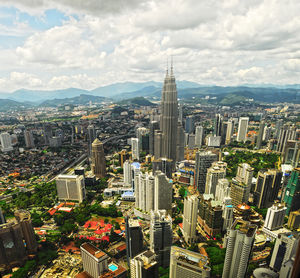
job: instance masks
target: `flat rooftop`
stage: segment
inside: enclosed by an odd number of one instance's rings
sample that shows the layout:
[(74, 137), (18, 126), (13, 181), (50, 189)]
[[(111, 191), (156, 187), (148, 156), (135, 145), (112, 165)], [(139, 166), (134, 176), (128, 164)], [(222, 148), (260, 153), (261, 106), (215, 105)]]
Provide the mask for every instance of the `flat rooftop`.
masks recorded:
[(105, 253), (93, 245), (89, 243), (83, 243), (80, 247), (89, 253), (93, 256), (99, 259), (100, 258), (106, 256), (106, 253)]

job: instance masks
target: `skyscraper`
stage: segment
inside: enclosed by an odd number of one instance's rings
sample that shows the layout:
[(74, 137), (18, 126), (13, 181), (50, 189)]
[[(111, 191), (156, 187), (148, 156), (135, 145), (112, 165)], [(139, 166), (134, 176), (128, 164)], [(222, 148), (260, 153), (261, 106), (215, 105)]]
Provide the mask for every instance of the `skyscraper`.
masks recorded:
[(105, 177), (106, 173), (106, 163), (104, 151), (102, 142), (97, 138), (96, 138), (92, 144), (92, 162), (91, 166), (93, 174), (98, 178), (102, 178)]
[(146, 174), (140, 173), (139, 175), (137, 184), (135, 186), (135, 206), (141, 210), (149, 212), (154, 209), (154, 196), (155, 192), (154, 188), (154, 178), (151, 174), (145, 173)]
[(14, 150), (13, 149), (12, 145), (11, 140), (10, 134), (6, 132), (2, 132), (0, 135), (1, 147), (2, 152), (6, 152)]
[(211, 270), (209, 266), (209, 261), (207, 257), (203, 255), (196, 252), (191, 251), (176, 246), (172, 246), (171, 251), (170, 269), (169, 276), (171, 278), (209, 278)]
[(88, 273), (91, 277), (96, 278), (97, 278), (102, 274), (108, 270), (108, 259), (109, 259), (108, 255), (93, 245), (89, 243), (83, 243), (80, 247), (81, 254), (82, 258), (83, 267), (84, 271)]
[(170, 262), (170, 251), (172, 243), (173, 234), (172, 227), (172, 218), (168, 215), (167, 215), (165, 210), (159, 210), (157, 211), (151, 211), (150, 234), (150, 250), (154, 252), (157, 256), (157, 260), (160, 266), (165, 268), (169, 266)]
[(249, 118), (247, 117), (240, 117), (239, 122), (238, 130), (237, 141), (240, 142), (245, 142), (247, 138), (246, 135), (247, 137), (247, 133)]
[(177, 142), (176, 157), (176, 161), (180, 161), (184, 160), (184, 143), (185, 135), (183, 127), (181, 123), (182, 122), (178, 122), (177, 133)]
[(281, 233), (283, 234), (279, 234), (276, 240), (271, 259), (270, 264), (269, 266), (276, 271), (280, 271), (284, 263), (291, 259), (295, 256), (299, 240), (299, 236), (295, 233)]
[(195, 166), (195, 185), (200, 193), (203, 194), (205, 191), (205, 187), (206, 179), (207, 169), (211, 167), (212, 163), (217, 160), (217, 155), (213, 153), (210, 151), (200, 151), (196, 153)]
[(229, 278), (233, 277), (240, 278), (244, 278), (246, 273), (250, 257), (251, 252), (254, 242), (257, 226), (250, 223), (250, 222), (237, 219), (233, 224), (226, 239), (226, 252), (223, 270), (222, 278)]
[(283, 200), (287, 208), (286, 214), (288, 215), (291, 211), (295, 211), (299, 209), (300, 209), (300, 201), (299, 203), (300, 195), (300, 168), (298, 168), (293, 171), (285, 189)]
[(227, 123), (227, 128), (226, 133), (225, 144), (230, 144), (232, 135), (233, 135), (234, 128), (234, 124), (233, 120), (229, 120)]
[(261, 147), (262, 142), (263, 138), (264, 130), (265, 126), (265, 122), (263, 121), (261, 121), (259, 126), (259, 130), (257, 138), (256, 147), (258, 149), (262, 148)]
[(201, 148), (203, 139), (204, 131), (204, 130), (202, 126), (196, 126), (195, 135), (195, 147), (197, 148)]
[(131, 142), (132, 158), (134, 160), (139, 160), (140, 147), (139, 140), (138, 138), (131, 138)]
[(147, 250), (137, 255), (132, 259), (130, 261), (130, 278), (158, 278), (158, 264), (157, 262), (155, 253), (149, 250)]
[(214, 135), (217, 136), (221, 136), (221, 131), (222, 127), (223, 117), (222, 118), (221, 114), (217, 114), (215, 115), (214, 130)]
[(221, 178), (223, 179), (219, 179), (216, 187), (215, 200), (217, 201), (221, 201), (223, 202), (225, 198), (229, 198), (230, 196), (230, 192), (229, 181), (225, 178)]
[(216, 188), (219, 179), (224, 179), (226, 175), (226, 168), (227, 164), (223, 162), (219, 161), (220, 162), (213, 162), (211, 167), (207, 170), (206, 182), (205, 187), (205, 193), (208, 194), (213, 194), (215, 197), (216, 192)]
[(155, 135), (155, 131), (158, 130), (159, 130), (159, 122), (155, 121), (151, 121), (150, 123), (149, 140), (149, 153), (150, 155), (154, 155), (154, 149)]
[(85, 189), (84, 176), (80, 175), (59, 175), (56, 179), (56, 184), (58, 199), (61, 200), (65, 201), (67, 200), (72, 201), (76, 201), (80, 203), (85, 199), (86, 195)]
[(34, 140), (32, 132), (29, 130), (25, 130), (24, 133), (25, 143), (27, 148), (34, 148), (35, 144), (34, 145)]
[(282, 172), (279, 171), (274, 169), (271, 169), (267, 171), (263, 170), (259, 171), (257, 179), (257, 181), (254, 194), (254, 201), (255, 205), (259, 208), (269, 208), (277, 198), (280, 187), (281, 186)]
[(130, 265), (130, 260), (140, 253), (144, 250), (143, 241), (143, 236), (142, 229), (138, 221), (139, 220), (135, 220), (131, 219), (127, 216), (126, 218), (125, 216), (125, 225), (126, 241), (127, 261), (128, 265)]
[(191, 243), (195, 240), (196, 234), (196, 226), (197, 222), (198, 206), (199, 201), (197, 197), (198, 196), (193, 195), (185, 198), (184, 203), (183, 225), (183, 236), (185, 240), (187, 243)]
[(192, 115), (190, 115), (186, 117), (185, 126), (185, 132), (191, 134), (189, 133), (193, 133), (194, 129), (194, 116)]
[(278, 139), (276, 151), (281, 152), (282, 154), (283, 150), (284, 152), (285, 146), (288, 140), (295, 140), (296, 138), (296, 127), (294, 126), (284, 125), (280, 130)]
[(267, 213), (265, 220), (264, 227), (265, 228), (272, 231), (280, 228), (283, 226), (285, 214), (287, 209), (284, 205), (277, 203), (275, 204), (273, 204), (272, 207), (268, 208)]
[(128, 160), (126, 160), (123, 164), (124, 181), (124, 186), (127, 187), (133, 186), (132, 185), (132, 175), (131, 162)]
[(175, 78), (173, 72), (173, 66), (171, 66), (170, 76), (167, 70), (162, 91), (161, 106), (161, 120), (162, 142), (162, 156), (173, 160), (174, 166), (176, 161), (176, 143), (177, 143), (175, 139), (177, 135), (178, 110), (177, 92)]

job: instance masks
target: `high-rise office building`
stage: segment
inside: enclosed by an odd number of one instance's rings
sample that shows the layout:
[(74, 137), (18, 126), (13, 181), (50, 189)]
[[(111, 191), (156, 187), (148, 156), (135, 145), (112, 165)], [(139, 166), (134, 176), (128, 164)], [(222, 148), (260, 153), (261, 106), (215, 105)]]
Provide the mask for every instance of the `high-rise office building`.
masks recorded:
[(149, 142), (150, 138), (149, 133), (150, 132), (148, 128), (143, 127), (139, 127), (138, 129), (137, 127), (136, 134), (139, 141), (139, 149), (148, 153), (149, 151)]
[(196, 153), (195, 166), (195, 185), (200, 193), (203, 194), (205, 191), (205, 185), (206, 181), (207, 169), (210, 168), (213, 162), (217, 161), (217, 155), (213, 153), (210, 151), (200, 151)]
[(83, 243), (80, 248), (82, 259), (83, 267), (84, 271), (88, 273), (91, 277), (95, 278), (99, 278), (104, 272), (108, 271), (108, 259), (109, 259), (108, 255), (90, 243)]
[(235, 178), (236, 180), (245, 184), (251, 187), (252, 181), (253, 176), (254, 168), (252, 168), (249, 164), (245, 163), (242, 163), (238, 165), (237, 173)]
[(197, 148), (201, 148), (202, 144), (203, 144), (204, 130), (203, 126), (196, 126), (195, 135), (195, 147)]
[(259, 171), (257, 179), (257, 181), (254, 194), (254, 201), (255, 205), (259, 208), (269, 208), (274, 202), (278, 197), (278, 193), (281, 185), (282, 174), (283, 173), (278, 170), (273, 169), (272, 171), (271, 169), (267, 171), (263, 170)]
[(181, 123), (182, 122), (178, 122), (177, 131), (177, 139), (176, 156), (176, 161), (180, 161), (184, 160), (184, 141), (185, 135), (183, 127)]
[(137, 138), (131, 138), (131, 142), (132, 158), (134, 160), (139, 160), (140, 156), (140, 150), (139, 139)]
[(223, 179), (219, 179), (216, 187), (215, 200), (218, 201), (222, 201), (222, 203), (225, 198), (229, 198), (230, 196), (230, 190), (229, 181), (225, 178), (221, 178)]
[(193, 195), (185, 198), (184, 203), (183, 225), (183, 236), (186, 242), (188, 243), (192, 243), (196, 238), (196, 229), (198, 210), (198, 205), (199, 201), (197, 197), (198, 196)]
[(286, 214), (288, 215), (291, 211), (294, 211), (300, 209), (300, 201), (299, 203), (300, 195), (300, 168), (298, 168), (293, 170), (289, 180), (286, 186), (282, 200), (283, 200), (287, 208)]
[(298, 230), (300, 227), (300, 210), (296, 210), (298, 211), (294, 211), (290, 212), (288, 220), (287, 227), (291, 230)]
[(194, 116), (190, 115), (186, 117), (185, 124), (185, 132), (189, 134), (193, 133), (194, 131)]
[(154, 252), (157, 256), (157, 260), (160, 266), (165, 268), (169, 266), (170, 262), (170, 251), (172, 243), (173, 234), (172, 227), (172, 218), (167, 214), (165, 210), (160, 210), (156, 211), (151, 211), (150, 232), (150, 250)]
[(283, 234), (279, 234), (276, 240), (271, 259), (269, 266), (273, 269), (278, 272), (280, 271), (284, 263), (290, 260), (295, 256), (299, 240), (299, 235), (295, 233), (281, 233)]
[(226, 133), (225, 144), (228, 144), (226, 145), (230, 144), (234, 129), (234, 124), (233, 120), (229, 120), (227, 123), (227, 128)]
[(288, 140), (286, 143), (286, 144), (281, 156), (282, 164), (288, 164), (292, 165), (292, 167), (296, 168), (300, 166), (299, 164), (300, 160), (300, 142), (295, 140)]
[(217, 136), (221, 136), (222, 125), (223, 121), (223, 116), (222, 118), (221, 114), (217, 114), (215, 115), (214, 128), (214, 135)]
[(257, 138), (256, 147), (258, 149), (260, 149), (262, 144), (263, 137), (265, 126), (265, 122), (263, 121), (261, 121), (259, 125), (259, 130)]
[(167, 70), (162, 91), (161, 106), (161, 120), (162, 142), (162, 156), (173, 160), (174, 166), (176, 161), (176, 143), (177, 143), (175, 139), (177, 135), (178, 111), (178, 107), (177, 92), (175, 78), (173, 72), (173, 66), (171, 66), (170, 76)]
[(0, 134), (1, 148), (2, 152), (6, 152), (14, 150), (13, 149), (11, 141), (11, 137), (9, 133), (5, 132), (3, 132)]
[(272, 231), (283, 227), (284, 219), (286, 211), (287, 208), (282, 204), (278, 203), (276, 203), (271, 206), (273, 207), (268, 208), (265, 220), (264, 227), (265, 228)]
[(216, 188), (219, 179), (224, 179), (226, 175), (226, 168), (227, 164), (224, 162), (219, 161), (217, 162), (213, 162), (211, 167), (207, 170), (206, 182), (205, 187), (205, 193), (208, 194), (213, 194), (215, 197), (216, 192)]
[(87, 128), (87, 135), (88, 143), (91, 144), (93, 143), (96, 138), (96, 131), (94, 125), (90, 124)]
[(199, 210), (198, 208), (199, 213), (198, 222), (202, 230), (204, 230), (208, 235), (212, 236), (216, 236), (216, 235), (221, 233), (223, 228), (223, 220), (222, 216), (223, 210), (223, 203), (220, 201), (215, 201), (213, 198), (213, 194), (202, 194), (201, 196), (200, 194), (199, 206)]
[(14, 214), (17, 221), (21, 226), (23, 237), (25, 241), (26, 245), (26, 248), (29, 254), (33, 254), (37, 252), (38, 245), (36, 239), (31, 220), (31, 216), (29, 212), (25, 210), (16, 210)]
[(276, 151), (280, 152), (281, 153), (284, 151), (286, 144), (288, 140), (296, 140), (296, 127), (294, 126), (284, 125), (280, 130), (278, 138), (277, 146)]
[(158, 130), (159, 130), (159, 122), (155, 121), (151, 121), (150, 123), (149, 138), (149, 153), (150, 155), (154, 155), (154, 151), (155, 135), (155, 131)]
[(178, 108), (179, 112), (178, 122), (179, 121), (181, 123), (183, 123), (183, 105), (184, 104), (180, 103)]
[(269, 141), (271, 137), (272, 131), (272, 127), (270, 126), (265, 126), (264, 129), (262, 140), (263, 141)]
[(172, 178), (172, 167), (173, 161), (170, 159), (165, 158), (161, 158), (153, 160), (152, 165), (152, 170), (154, 174), (156, 171), (160, 171), (164, 173), (168, 178)]
[(188, 134), (188, 148), (190, 149), (194, 149), (195, 147), (195, 134)]
[(86, 193), (85, 191), (84, 176), (80, 175), (59, 175), (56, 179), (56, 185), (58, 197), (59, 200), (67, 201), (66, 200), (72, 201), (76, 201), (80, 203), (85, 199)]
[(105, 177), (106, 173), (106, 162), (105, 155), (102, 142), (97, 138), (96, 138), (92, 144), (92, 162), (91, 166), (93, 174), (98, 178), (102, 178)]
[(196, 252), (191, 251), (176, 246), (172, 246), (171, 251), (170, 269), (169, 276), (171, 278), (180, 278), (184, 277), (189, 278), (209, 278), (211, 270), (209, 266), (209, 261), (207, 257), (203, 255)]
[(250, 187), (243, 183), (233, 180), (231, 184), (230, 195), (230, 196), (232, 200), (232, 204), (235, 206), (237, 206), (244, 203), (248, 203), (250, 191)]
[(131, 162), (128, 160), (127, 160), (123, 163), (123, 167), (124, 185), (126, 187), (131, 187), (132, 185), (132, 175)]
[(278, 139), (280, 132), (281, 129), (283, 125), (283, 121), (284, 120), (281, 119), (277, 120), (275, 127), (275, 131), (274, 136), (275, 139)]
[(157, 171), (155, 175), (155, 186), (154, 209), (157, 210), (166, 210), (168, 214), (172, 215), (172, 192), (173, 184), (171, 180), (167, 178), (167, 177), (164, 173)]
[(239, 121), (238, 130), (237, 141), (240, 142), (245, 142), (247, 138), (247, 133), (249, 118), (247, 117), (240, 117)]
[(233, 220), (233, 209), (234, 209), (233, 205), (225, 205), (224, 207), (222, 216), (223, 220), (223, 231), (227, 231), (232, 226)]
[(25, 143), (27, 148), (33, 148), (35, 147), (33, 135), (31, 131), (30, 130), (26, 130), (24, 131), (24, 135)]
[(154, 158), (157, 159), (161, 158), (163, 156), (162, 151), (163, 138), (162, 140), (163, 135), (161, 131), (157, 130), (155, 130), (154, 133)]
[(144, 250), (142, 229), (140, 225), (138, 220), (135, 220), (131, 219), (127, 216), (126, 218), (125, 216), (125, 226), (126, 242), (127, 262), (129, 266), (130, 264), (130, 260), (140, 253)]
[(158, 278), (158, 264), (156, 258), (156, 254), (149, 250), (147, 250), (139, 254), (132, 259), (130, 261), (130, 278)]
[(222, 278), (229, 278), (233, 277), (240, 278), (244, 278), (246, 273), (250, 257), (251, 252), (254, 242), (257, 226), (250, 223), (250, 222), (237, 219), (233, 224), (226, 239), (226, 252), (223, 270)]

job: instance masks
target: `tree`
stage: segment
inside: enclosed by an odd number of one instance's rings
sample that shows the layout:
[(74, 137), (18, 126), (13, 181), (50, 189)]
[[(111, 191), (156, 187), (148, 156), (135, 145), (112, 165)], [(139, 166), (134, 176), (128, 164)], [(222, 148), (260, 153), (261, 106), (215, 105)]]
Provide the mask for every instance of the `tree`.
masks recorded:
[(181, 187), (179, 190), (179, 195), (182, 197), (180, 198), (184, 198), (185, 197), (186, 191), (184, 187)]

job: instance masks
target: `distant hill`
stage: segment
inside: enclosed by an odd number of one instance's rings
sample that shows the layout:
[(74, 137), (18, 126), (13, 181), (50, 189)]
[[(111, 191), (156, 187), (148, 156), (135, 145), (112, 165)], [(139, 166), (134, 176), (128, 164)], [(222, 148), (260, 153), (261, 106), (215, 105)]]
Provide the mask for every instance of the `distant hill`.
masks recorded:
[(76, 105), (87, 105), (91, 102), (90, 101), (93, 103), (100, 103), (106, 100), (108, 98), (96, 96), (84, 94), (80, 94), (82, 95), (71, 98), (57, 99), (47, 100), (41, 103), (40, 106), (55, 106), (71, 104)]
[(23, 108), (27, 108), (31, 106), (31, 105), (27, 103), (23, 103), (12, 100), (6, 99), (0, 99), (0, 111), (3, 112), (10, 110)]
[(122, 105), (126, 104), (129, 105), (146, 106), (155, 106), (155, 104), (154, 104), (145, 98), (143, 97), (135, 97), (135, 98), (123, 100), (124, 101), (122, 101), (118, 103)]

